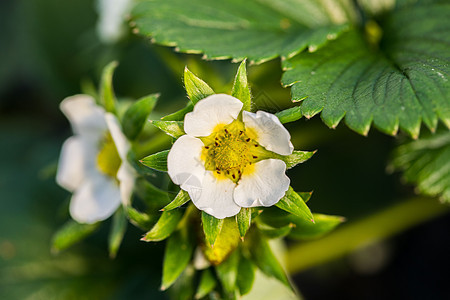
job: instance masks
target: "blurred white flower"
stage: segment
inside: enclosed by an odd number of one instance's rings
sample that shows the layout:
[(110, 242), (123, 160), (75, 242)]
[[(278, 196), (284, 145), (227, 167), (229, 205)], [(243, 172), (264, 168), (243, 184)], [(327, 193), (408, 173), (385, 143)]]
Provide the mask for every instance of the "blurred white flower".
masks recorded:
[(70, 204), (70, 213), (73, 219), (81, 223), (94, 223), (105, 219), (112, 215), (122, 202), (125, 206), (129, 204), (135, 179), (135, 171), (127, 161), (127, 154), (130, 148), (130, 144), (122, 132), (118, 120), (113, 114), (105, 112), (103, 108), (97, 105), (92, 97), (85, 95), (76, 95), (65, 99), (61, 103), (60, 108), (71, 123), (74, 135), (66, 140), (62, 147), (56, 179), (57, 183), (64, 188), (73, 193)]
[(112, 43), (117, 42), (121, 38), (125, 31), (124, 23), (126, 14), (128, 13), (131, 8), (133, 0), (98, 0), (98, 12), (99, 16), (97, 24), (97, 31), (101, 40), (106, 43)]
[(242, 207), (271, 206), (275, 204), (283, 197), (289, 186), (290, 182), (289, 178), (285, 175), (286, 165), (282, 160), (273, 158), (275, 153), (281, 155), (290, 155), (294, 149), (290, 141), (290, 135), (275, 115), (261, 111), (254, 113), (242, 111), (243, 103), (230, 95), (216, 94), (199, 101), (192, 112), (186, 114), (184, 121), (184, 129), (186, 134), (177, 139), (170, 151), (168, 157), (168, 173), (174, 183), (180, 185), (181, 189), (187, 191), (197, 208), (219, 219), (236, 215)]

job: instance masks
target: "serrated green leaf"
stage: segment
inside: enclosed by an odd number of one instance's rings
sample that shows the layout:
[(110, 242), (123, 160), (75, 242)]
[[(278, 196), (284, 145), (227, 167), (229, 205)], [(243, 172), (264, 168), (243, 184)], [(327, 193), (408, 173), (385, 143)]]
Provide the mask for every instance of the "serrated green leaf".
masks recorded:
[(159, 210), (170, 202), (170, 199), (167, 192), (160, 189), (156, 187), (151, 183), (144, 178), (138, 178), (135, 182), (135, 190), (136, 194), (146, 205), (149, 211), (154, 211)]
[(146, 166), (155, 170), (167, 172), (167, 158), (169, 151), (170, 150), (165, 150), (148, 156), (140, 160), (141, 163)]
[(294, 106), (296, 107), (289, 108), (276, 113), (275, 115), (276, 115), (282, 124), (296, 121), (300, 119), (303, 115), (300, 106)]
[(90, 235), (99, 227), (100, 223), (88, 224), (80, 224), (73, 220), (69, 220), (53, 235), (52, 240), (52, 251), (56, 253), (66, 249), (76, 243), (80, 241)]
[(114, 215), (108, 241), (109, 250), (109, 254), (111, 258), (115, 258), (116, 256), (125, 234), (128, 222), (123, 208), (119, 207)]
[(224, 221), (224, 219), (218, 219), (210, 215), (203, 211), (202, 214), (202, 225), (206, 240), (208, 246), (213, 247), (216, 240), (222, 228)]
[(231, 252), (235, 250), (238, 245), (240, 240), (240, 236), (235, 219), (233, 218), (225, 218), (222, 227), (221, 231), (217, 237), (213, 247), (206, 245), (202, 249), (205, 256), (213, 265), (217, 265), (226, 259)]
[(217, 275), (223, 287), (225, 292), (229, 295), (229, 299), (234, 297), (236, 290), (236, 283), (240, 258), (240, 254), (238, 251), (234, 251), (227, 259), (220, 264), (215, 267)]
[(292, 223), (289, 223), (291, 224), (282, 227), (276, 228), (259, 227), (260, 230), (262, 234), (263, 235), (268, 238), (270, 239), (274, 239), (284, 237), (288, 235), (291, 231), (293, 227), (295, 227), (296, 226)]
[(406, 182), (412, 183), (417, 185), (417, 190), (423, 194), (436, 197), (437, 195), (443, 202), (450, 202), (450, 131), (442, 131), (432, 136), (425, 138), (399, 146), (393, 153), (393, 159), (391, 164), (391, 168), (404, 171), (403, 177)]
[(168, 115), (161, 118), (161, 120), (166, 121), (183, 121), (186, 114), (192, 111), (194, 106), (192, 102), (189, 102), (186, 106), (186, 107), (174, 113)]
[(336, 39), (314, 53), (302, 53), (283, 62), (283, 68), (287, 70), (282, 79), (284, 86), (292, 85), (292, 97), (294, 101), (304, 99), (301, 107), (303, 115), (309, 118), (320, 112), (322, 120), (333, 129), (345, 117), (345, 123), (356, 132), (367, 135), (372, 123), (382, 131), (395, 136), (399, 127), (415, 138), (419, 136), (421, 120), (434, 132), (440, 118), (450, 129), (450, 103), (449, 99), (450, 89), (450, 57), (448, 49), (450, 42), (449, 4), (441, 3), (408, 7), (393, 11), (384, 17), (379, 29), (383, 34), (379, 44), (368, 44), (359, 31), (354, 29)]
[(177, 138), (181, 136), (186, 134), (184, 131), (184, 123), (181, 121), (164, 121), (152, 120), (151, 123), (152, 124), (163, 131), (170, 136)]
[(163, 264), (163, 272), (161, 290), (165, 290), (170, 287), (186, 268), (191, 258), (195, 245), (193, 239), (191, 230), (188, 228), (183, 228), (175, 232), (171, 235), (167, 242), (165, 252)]
[(195, 295), (195, 299), (200, 299), (204, 297), (214, 290), (217, 284), (217, 282), (211, 270), (212, 269), (206, 269), (204, 270), (203, 270), (200, 278), (199, 287), (198, 285), (197, 291)]
[(150, 231), (146, 233), (144, 237), (140, 240), (148, 242), (151, 241), (155, 242), (163, 240), (170, 236), (175, 230), (183, 215), (183, 210), (179, 209), (168, 211), (164, 211), (161, 216), (157, 222)]
[(316, 152), (317, 151), (293, 151), (293, 153), (289, 155), (285, 156), (281, 156), (281, 158), (286, 164), (287, 169), (289, 169), (293, 167), (310, 159)]
[(245, 235), (250, 227), (252, 218), (252, 212), (251, 208), (241, 208), (240, 212), (236, 215), (236, 220), (241, 238), (243, 239)]
[(189, 195), (186, 191), (182, 190), (180, 190), (178, 194), (176, 196), (173, 201), (172, 201), (166, 206), (161, 210), (166, 211), (172, 210), (181, 206), (190, 200), (190, 196)]
[(169, 46), (177, 46), (177, 50), (190, 53), (204, 53), (206, 58), (211, 59), (233, 58), (240, 61), (246, 57), (252, 62), (260, 63), (281, 55), (288, 57), (292, 56), (309, 46), (316, 48), (326, 43), (328, 39), (340, 34), (347, 26), (333, 24), (346, 22), (348, 18), (353, 18), (349, 9), (351, 1), (339, 1), (330, 8), (323, 5), (321, 1), (279, 1), (257, 0), (242, 1), (224, 0), (220, 1), (194, 0), (187, 2), (180, 0), (154, 0), (140, 2), (132, 12), (133, 19), (140, 33), (151, 37), (154, 42)]
[(252, 288), (255, 277), (255, 268), (252, 262), (244, 256), (241, 256), (239, 261), (238, 272), (236, 282), (237, 286), (239, 289), (240, 295), (244, 295), (248, 293)]
[(290, 284), (285, 272), (277, 259), (273, 253), (266, 239), (262, 236), (258, 230), (251, 230), (248, 235), (248, 248), (250, 252), (252, 261), (262, 272), (271, 277), (274, 277), (287, 286), (290, 287)]
[(314, 223), (314, 219), (312, 214), (310, 210), (298, 193), (296, 193), (290, 186), (285, 195), (276, 205), (277, 207), (306, 220), (310, 222)]
[(247, 78), (246, 59), (244, 59), (240, 65), (237, 72), (234, 82), (231, 95), (236, 98), (243, 102), (243, 110), (250, 111), (251, 109), (251, 93)]
[(196, 76), (186, 67), (184, 73), (184, 84), (189, 98), (194, 105), (200, 100), (214, 94), (214, 91), (202, 80)]
[(127, 110), (124, 115), (122, 122), (122, 128), (124, 133), (129, 140), (134, 140), (138, 136), (142, 129), (149, 115), (152, 111), (157, 101), (159, 94), (153, 94), (142, 98), (132, 104)]
[(118, 65), (117, 61), (113, 61), (104, 67), (101, 79), (100, 92), (100, 104), (104, 107), (106, 111), (114, 113), (116, 109), (115, 104), (116, 99), (114, 94), (113, 85), (113, 81), (112, 83), (114, 71)]

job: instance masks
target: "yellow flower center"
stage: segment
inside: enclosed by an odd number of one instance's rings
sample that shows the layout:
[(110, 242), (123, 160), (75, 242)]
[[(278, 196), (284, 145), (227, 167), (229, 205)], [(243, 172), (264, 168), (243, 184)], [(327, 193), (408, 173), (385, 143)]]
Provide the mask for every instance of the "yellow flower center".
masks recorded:
[(108, 132), (101, 143), (100, 150), (97, 156), (97, 166), (98, 170), (104, 174), (111, 177), (115, 178), (118, 170), (121, 164), (121, 160), (113, 140), (109, 132)]
[(205, 169), (213, 171), (216, 178), (228, 178), (237, 183), (244, 172), (249, 174), (253, 168), (253, 164), (262, 159), (268, 158), (268, 152), (256, 142), (256, 135), (250, 130), (246, 129), (243, 122), (236, 120), (228, 125), (218, 125), (210, 136), (201, 139), (205, 145), (202, 153), (202, 157), (205, 162)]

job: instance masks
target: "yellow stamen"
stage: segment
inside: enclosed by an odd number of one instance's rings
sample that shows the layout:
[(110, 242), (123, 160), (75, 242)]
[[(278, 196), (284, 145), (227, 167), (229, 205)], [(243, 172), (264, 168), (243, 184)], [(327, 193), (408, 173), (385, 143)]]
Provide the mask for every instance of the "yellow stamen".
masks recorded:
[(115, 178), (118, 170), (121, 164), (121, 160), (113, 140), (110, 134), (111, 133), (107, 133), (104, 139), (101, 144), (99, 152), (97, 156), (97, 168), (104, 174), (111, 177)]

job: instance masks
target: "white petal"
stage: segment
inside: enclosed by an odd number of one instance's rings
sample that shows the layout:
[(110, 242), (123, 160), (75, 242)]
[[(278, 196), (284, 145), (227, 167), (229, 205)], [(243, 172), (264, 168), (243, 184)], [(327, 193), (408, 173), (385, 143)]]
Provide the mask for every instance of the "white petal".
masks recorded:
[(115, 115), (112, 114), (107, 112), (104, 117), (106, 121), (109, 130), (119, 155), (122, 161), (125, 161), (127, 158), (128, 152), (130, 149), (130, 144), (129, 142), (123, 133), (120, 125)]
[(187, 135), (183, 135), (175, 141), (168, 155), (168, 174), (174, 183), (180, 185), (182, 189), (189, 192), (192, 189), (197, 189), (201, 187), (205, 171), (204, 163), (201, 158), (201, 152), (204, 145), (202, 141), (196, 138)]
[(122, 203), (123, 205), (127, 206), (131, 204), (131, 198), (134, 186), (136, 175), (136, 173), (132, 166), (126, 161), (122, 161), (122, 163), (117, 173), (117, 179), (119, 180), (120, 184), (119, 184)]
[(101, 136), (107, 129), (106, 123), (104, 119), (104, 109), (101, 107), (95, 104), (95, 100), (90, 96), (86, 95), (76, 95), (64, 99), (60, 105), (61, 112), (62, 111), (70, 121), (73, 130), (76, 134), (87, 135)]
[(290, 141), (291, 137), (289, 133), (276, 116), (272, 114), (262, 111), (258, 111), (257, 114), (245, 111), (243, 113), (243, 120), (247, 129), (248, 128), (254, 130), (257, 136), (257, 141), (266, 149), (282, 155), (287, 155), (292, 154), (294, 147)]
[(113, 43), (119, 40), (125, 31), (124, 26), (125, 17), (130, 9), (133, 0), (98, 0), (98, 10), (99, 16), (97, 26), (97, 30), (100, 37), (103, 42), (108, 43)]
[(243, 207), (270, 206), (274, 205), (282, 198), (289, 187), (290, 179), (285, 175), (286, 165), (283, 161), (275, 159), (266, 159), (255, 164), (254, 172), (247, 174), (244, 172), (234, 192), (234, 201), (239, 205)]
[(235, 215), (240, 211), (240, 207), (233, 201), (233, 194), (236, 184), (229, 179), (216, 179), (211, 171), (207, 171), (203, 180), (201, 188), (194, 190), (188, 191), (191, 198), (194, 204), (198, 209), (202, 210), (216, 218), (221, 219)]
[(58, 168), (56, 176), (56, 180), (58, 184), (69, 191), (73, 192), (81, 183), (85, 174), (84, 165), (85, 165), (84, 158), (84, 152), (82, 140), (79, 138), (74, 136), (67, 139), (64, 143), (62, 147), (60, 156), (58, 164)]
[(70, 213), (73, 219), (81, 223), (87, 223), (89, 224), (106, 219), (114, 213), (120, 204), (120, 191), (115, 181), (97, 172), (97, 176), (91, 176), (83, 181), (82, 185), (77, 189), (72, 197), (70, 205)]
[(184, 130), (188, 135), (200, 137), (207, 136), (211, 134), (216, 126), (220, 124), (229, 124), (237, 118), (242, 108), (243, 104), (240, 100), (229, 95), (223, 94), (216, 94), (207, 97), (199, 101), (194, 107), (193, 111), (185, 115), (184, 124)]

